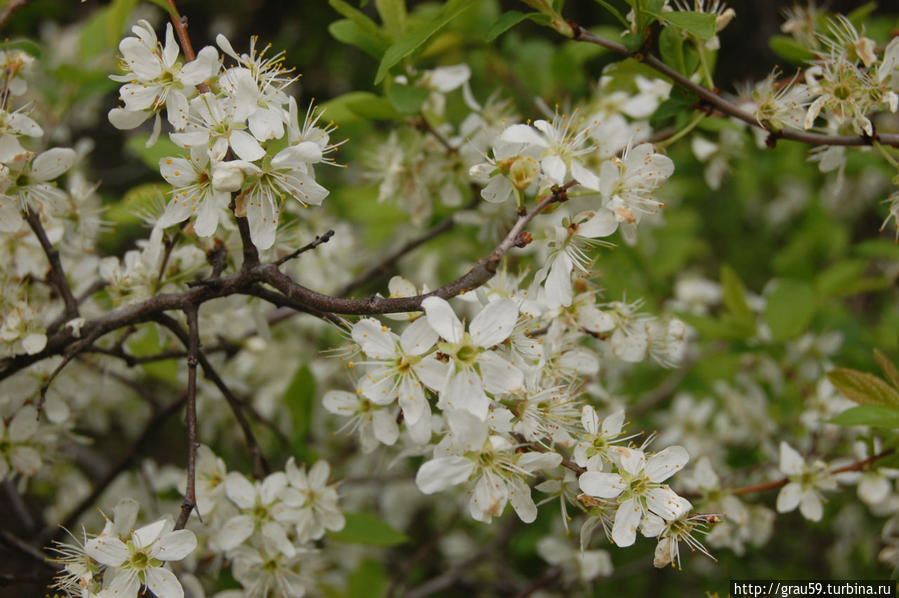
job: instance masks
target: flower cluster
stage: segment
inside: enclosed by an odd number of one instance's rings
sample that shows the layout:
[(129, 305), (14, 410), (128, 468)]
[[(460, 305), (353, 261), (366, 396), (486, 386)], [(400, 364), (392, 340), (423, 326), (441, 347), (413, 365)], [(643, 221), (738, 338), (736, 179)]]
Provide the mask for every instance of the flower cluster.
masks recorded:
[(296, 101), (286, 90), (295, 79), (283, 65), (283, 53), (267, 56), (268, 47), (258, 51), (254, 37), (248, 54), (238, 54), (222, 34), (215, 39), (223, 54), (234, 62), (231, 67), (224, 67), (215, 48), (206, 45), (192, 61), (183, 64), (171, 24), (167, 24), (165, 45), (160, 44), (151, 25), (143, 20), (132, 28), (136, 36), (123, 39), (119, 46), (124, 74), (112, 78), (125, 83), (119, 90), (124, 105), (109, 112), (110, 121), (119, 129), (132, 129), (155, 115), (155, 124), (148, 144), (153, 144), (161, 131), (162, 110), (174, 131), (169, 135), (173, 142), (189, 152), (184, 156), (163, 158), (159, 165), (162, 176), (172, 187), (168, 204), (155, 226), (165, 228), (194, 217), (193, 229), (201, 238), (215, 234), (219, 227), (231, 227), (226, 211), (233, 197), (235, 215), (247, 217), (252, 242), (261, 250), (272, 247), (285, 200), (290, 207), (320, 205), (329, 192), (315, 181), (314, 165), (334, 162), (327, 156), (339, 146), (330, 142), (331, 128), (318, 126), (320, 114), (311, 107), (301, 122)]

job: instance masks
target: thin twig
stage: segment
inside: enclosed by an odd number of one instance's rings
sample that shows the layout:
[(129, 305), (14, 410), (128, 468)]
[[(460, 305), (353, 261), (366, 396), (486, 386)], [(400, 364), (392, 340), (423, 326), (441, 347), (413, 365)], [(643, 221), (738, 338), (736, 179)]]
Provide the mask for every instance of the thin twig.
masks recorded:
[(0, 27), (4, 26), (6, 23), (15, 12), (27, 4), (28, 0), (10, 0), (3, 9), (2, 13), (0, 13)]
[[(765, 491), (784, 486), (790, 481), (789, 478), (783, 478), (778, 480), (727, 490), (727, 493), (733, 495), (741, 495), (755, 493)], [(848, 465), (831, 470), (829, 474), (833, 475), (850, 471), (857, 471), (865, 468), (877, 460), (887, 456), (895, 452), (896, 448), (890, 448), (867, 458)]]
[(119, 460), (100, 481), (95, 484), (90, 494), (78, 504), (60, 525), (57, 531), (48, 530), (47, 535), (58, 539), (62, 534), (64, 530), (73, 527), (84, 512), (93, 505), (111, 483), (123, 472), (129, 467), (152, 436), (166, 420), (179, 409), (187, 401), (187, 393), (183, 393), (179, 398), (173, 401), (157, 413), (148, 421), (140, 435), (134, 440), (128, 449)]
[[(520, 236), (531, 220), (553, 203), (567, 200), (566, 190), (576, 183), (572, 181), (539, 199), (537, 204), (530, 212), (522, 213), (506, 236), (494, 250), (459, 278), (431, 292), (408, 297), (393, 298), (373, 297), (362, 299), (339, 298), (316, 292), (298, 284), (272, 264), (245, 265), (239, 272), (218, 279), (215, 285), (200, 285), (178, 293), (159, 293), (141, 302), (123, 307), (88, 321), (82, 327), (82, 334), (95, 339), (111, 331), (152, 320), (170, 310), (183, 310), (191, 305), (198, 306), (207, 301), (236, 294), (256, 294), (249, 292), (261, 282), (271, 284), (283, 294), (282, 304), (301, 311), (315, 310), (322, 313), (372, 315), (376, 314), (420, 311), (422, 301), (430, 296), (438, 296), (446, 299), (479, 287), (494, 276), (503, 257), (512, 247), (520, 246)], [(64, 353), (77, 340), (69, 329), (63, 328), (49, 338), (45, 349), (35, 354), (24, 353), (0, 359), (0, 381), (29, 366), (48, 357)], [(250, 245), (255, 256), (255, 246)]]
[[(196, 353), (197, 361), (203, 369), (205, 377), (215, 385), (227, 401), (244, 435), (246, 443), (254, 461), (254, 476), (261, 480), (270, 470), (257, 441), (247, 420), (243, 413), (243, 404), (234, 394), (217, 372), (202, 351), (198, 349)], [(187, 332), (172, 317), (162, 314), (156, 320), (175, 334), (181, 342), (188, 346), (192, 341)]]
[(175, 29), (183, 52), (187, 61), (189, 62), (194, 60), (196, 56), (188, 35), (186, 18), (180, 15), (174, 0), (167, 0), (171, 8), (170, 17), (173, 25)]
[(188, 371), (187, 396), (187, 412), (186, 417), (188, 432), (187, 480), (185, 496), (181, 506), (181, 511), (175, 526), (176, 530), (184, 528), (192, 512), (196, 507), (196, 473), (195, 468), (196, 454), (198, 446), (196, 426), (197, 422), (196, 407), (196, 372), (198, 361), (199, 347), (198, 312), (197, 306), (185, 311), (188, 325), (188, 355), (187, 359)]
[(49, 568), (56, 569), (59, 568), (52, 563), (47, 561), (46, 556), (38, 549), (6, 530), (0, 530), (0, 541), (7, 546), (25, 555)]
[(797, 141), (811, 145), (870, 146), (874, 141), (899, 148), (899, 134), (876, 134), (872, 136), (853, 135), (845, 136), (814, 133), (788, 127), (784, 127), (775, 131), (767, 128), (761, 124), (755, 116), (741, 109), (715, 92), (695, 83), (654, 56), (641, 52), (633, 53), (621, 44), (603, 38), (571, 22), (574, 33), (574, 40), (595, 44), (622, 55), (632, 57), (642, 62), (686, 89), (697, 95), (702, 101), (727, 115), (769, 132), (773, 139), (780, 138)]
[[(450, 215), (421, 235), (405, 243), (377, 264), (373, 266), (340, 288), (335, 294), (339, 296), (347, 296), (352, 292), (378, 277), (386, 274), (395, 263), (414, 250), (440, 235), (452, 229), (456, 222), (455, 215)], [(464, 206), (462, 210), (475, 208), (479, 201), (480, 186), (478, 187), (472, 200)]]
[(38, 214), (30, 209), (25, 209), (22, 214), (37, 237), (50, 264), (49, 280), (61, 297), (65, 306), (64, 316), (68, 320), (78, 317), (78, 303), (73, 295), (62, 266), (59, 254), (50, 241), (43, 227)]
[(306, 245), (275, 261), (274, 265), (279, 266), (288, 261), (289, 261), (306, 252), (314, 249), (320, 245), (328, 242), (335, 233), (334, 230), (329, 230), (321, 236), (316, 236), (314, 240)]

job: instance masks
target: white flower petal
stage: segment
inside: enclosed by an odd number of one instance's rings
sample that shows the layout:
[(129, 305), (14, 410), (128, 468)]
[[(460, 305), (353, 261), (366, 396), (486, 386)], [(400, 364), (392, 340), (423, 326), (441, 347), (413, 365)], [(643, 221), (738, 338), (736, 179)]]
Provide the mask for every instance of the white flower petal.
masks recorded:
[(464, 331), (462, 324), (447, 301), (439, 297), (433, 296), (429, 296), (422, 303), (428, 321), (431, 326), (442, 338), (451, 343), (458, 343), (462, 340)]
[(472, 341), (479, 346), (487, 348), (502, 342), (510, 335), (518, 319), (518, 306), (512, 299), (502, 298), (491, 302), (481, 310), (479, 314), (473, 319), (469, 326)]
[(425, 462), (418, 470), (415, 481), (420, 490), (426, 494), (432, 494), (454, 485), (459, 484), (467, 480), (473, 471), (475, 464), (470, 460), (460, 456), (438, 458)]

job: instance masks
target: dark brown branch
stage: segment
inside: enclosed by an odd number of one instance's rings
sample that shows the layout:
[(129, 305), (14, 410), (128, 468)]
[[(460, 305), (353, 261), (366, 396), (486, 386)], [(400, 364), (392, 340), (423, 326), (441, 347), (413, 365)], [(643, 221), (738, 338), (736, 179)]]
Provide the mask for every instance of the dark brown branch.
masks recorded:
[[(583, 28), (572, 24), (575, 34), (574, 40), (598, 45), (621, 55), (634, 57), (689, 91), (697, 95), (703, 102), (728, 116), (736, 118), (750, 125), (767, 130), (756, 118), (714, 92), (695, 83), (670, 67), (653, 55), (640, 53), (635, 55), (622, 45), (599, 36)], [(877, 134), (871, 137), (858, 135), (854, 136), (831, 135), (815, 133), (785, 127), (775, 131), (770, 131), (775, 137), (802, 142), (811, 145), (868, 146), (876, 141), (884, 145), (899, 147), (899, 134)]]
[(314, 249), (320, 245), (328, 242), (332, 237), (335, 234), (333, 230), (329, 230), (321, 236), (317, 235), (313, 241), (302, 247), (279, 259), (274, 262), (277, 267), (295, 258), (303, 253)]
[(144, 446), (163, 423), (184, 405), (187, 399), (187, 393), (183, 393), (179, 398), (173, 401), (157, 413), (148, 421), (140, 435), (134, 441), (119, 460), (100, 481), (95, 484), (90, 494), (79, 503), (60, 525), (58, 530), (49, 530), (45, 532), (48, 536), (57, 539), (61, 538), (63, 530), (73, 527), (84, 512), (92, 506), (112, 482), (134, 462)]
[(520, 215), (514, 225), (500, 244), (490, 255), (481, 260), (464, 275), (452, 282), (428, 293), (410, 297), (388, 298), (373, 296), (366, 299), (353, 299), (337, 298), (321, 294), (296, 283), (288, 276), (282, 273), (272, 263), (260, 266), (263, 280), (278, 289), (292, 304), (315, 308), (319, 311), (346, 314), (377, 314), (416, 311), (420, 311), (422, 301), (429, 296), (437, 296), (447, 298), (478, 288), (493, 277), (502, 258), (508, 250), (515, 246), (519, 235), (533, 218), (554, 202), (558, 201), (574, 183), (570, 182), (549, 195), (543, 197), (532, 211)]
[[(198, 349), (196, 353), (196, 359), (203, 369), (204, 374), (220, 391), (228, 403), (243, 433), (254, 462), (254, 477), (260, 479), (269, 473), (270, 469), (262, 453), (261, 449), (243, 412), (243, 404), (234, 394), (217, 372), (203, 352)], [(181, 342), (189, 346), (193, 341), (189, 334), (172, 318), (166, 315), (160, 315), (156, 320), (175, 334)]]
[(195, 467), (198, 444), (196, 426), (197, 422), (196, 407), (196, 396), (197, 392), (196, 379), (196, 372), (198, 361), (199, 349), (198, 309), (194, 306), (185, 310), (188, 326), (187, 348), (188, 352), (187, 363), (188, 367), (187, 406), (186, 420), (188, 432), (188, 449), (186, 490), (179, 517), (175, 525), (176, 530), (184, 528), (192, 512), (196, 507), (196, 472)]
[[(215, 284), (199, 285), (178, 293), (160, 293), (142, 302), (127, 306), (86, 322), (82, 328), (82, 335), (95, 340), (107, 333), (120, 328), (152, 320), (170, 310), (184, 310), (193, 305), (198, 306), (207, 301), (235, 294), (257, 294), (253, 290), (259, 282), (269, 283), (283, 294), (284, 305), (303, 311), (315, 310), (322, 313), (341, 314), (375, 314), (420, 311), (422, 301), (429, 296), (448, 298), (479, 287), (493, 277), (503, 256), (518, 243), (520, 234), (535, 216), (553, 203), (564, 200), (567, 189), (576, 184), (572, 181), (540, 199), (532, 211), (521, 214), (506, 236), (490, 255), (476, 263), (467, 273), (454, 281), (431, 292), (410, 297), (392, 298), (373, 297), (362, 299), (337, 298), (316, 292), (296, 283), (273, 264), (246, 266), (235, 274), (215, 280)], [(69, 329), (63, 328), (49, 338), (45, 349), (33, 355), (21, 354), (0, 360), (0, 381), (32, 364), (52, 356), (62, 354), (76, 340)]]
[(30, 209), (26, 209), (22, 212), (25, 219), (38, 239), (45, 254), (50, 264), (48, 279), (62, 299), (65, 305), (64, 314), (65, 321), (78, 317), (78, 303), (73, 295), (62, 266), (59, 254), (50, 241), (43, 227), (38, 214)]
[(259, 264), (259, 256), (258, 251), (251, 237), (248, 220), (243, 209), (243, 202), (247, 192), (245, 191), (232, 201), (229, 207), (234, 214), (237, 222), (238, 229), (242, 244), (243, 258), (242, 270), (246, 270)]

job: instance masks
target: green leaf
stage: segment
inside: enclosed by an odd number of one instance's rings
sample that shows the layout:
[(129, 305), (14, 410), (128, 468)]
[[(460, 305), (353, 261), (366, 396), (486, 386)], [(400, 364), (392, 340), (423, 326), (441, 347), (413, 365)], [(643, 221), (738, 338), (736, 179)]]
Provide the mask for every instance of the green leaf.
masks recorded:
[(862, 27), (869, 15), (877, 9), (877, 2), (870, 1), (857, 8), (853, 9), (846, 17), (857, 27)]
[(808, 62), (814, 58), (814, 54), (806, 47), (791, 37), (776, 35), (770, 38), (768, 43), (771, 50), (780, 57), (794, 64), (803, 64)]
[(547, 15), (539, 12), (523, 13), (519, 11), (512, 10), (504, 13), (501, 16), (491, 27), (486, 35), (486, 41), (492, 41), (522, 21), (528, 19), (542, 25), (549, 25), (551, 18)]
[(41, 58), (42, 54), (42, 49), (40, 45), (30, 39), (21, 39), (6, 41), (0, 44), (0, 50), (20, 50), (36, 58)]
[(888, 357), (878, 349), (873, 349), (874, 356), (886, 378), (898, 391), (899, 389), (899, 372)]
[(700, 40), (707, 40), (714, 36), (716, 31), (716, 19), (714, 14), (695, 11), (677, 11), (661, 13), (646, 11), (651, 15), (686, 31)]
[(630, 25), (624, 16), (611, 4), (605, 0), (597, 0), (595, 1), (608, 11), (625, 27), (629, 27)]
[(389, 35), (392, 39), (396, 39), (405, 31), (406, 11), (405, 0), (375, 0), (375, 5), (383, 24)]
[(347, 19), (342, 19), (332, 22), (328, 27), (328, 31), (334, 38), (343, 43), (355, 46), (359, 48), (376, 59), (381, 59), (387, 47), (387, 43), (384, 42), (378, 37), (371, 35), (354, 21)]
[(852, 401), (864, 405), (874, 405), (899, 407), (899, 392), (880, 378), (872, 374), (847, 368), (836, 368), (827, 373), (828, 380), (843, 394)]
[(846, 426), (865, 426), (891, 428), (899, 428), (899, 409), (875, 405), (862, 405), (864, 406), (853, 407), (831, 419), (830, 423)]
[(386, 593), (388, 578), (384, 566), (379, 562), (371, 559), (367, 559), (362, 561), (356, 569), (352, 572), (347, 580), (346, 592), (345, 596), (348, 598), (379, 598)]
[(171, 16), (177, 18), (176, 10), (170, 3), (165, 0), (148, 0), (153, 4), (161, 8)]
[(622, 37), (622, 43), (629, 52), (635, 52), (640, 49), (645, 39), (645, 35), (637, 33), (629, 33)]
[(673, 68), (682, 74), (688, 75), (685, 68), (683, 48), (684, 43), (684, 39), (678, 29), (673, 27), (666, 27), (662, 31), (659, 37), (659, 50), (662, 60), (669, 66)]
[(473, 5), (478, 0), (451, 0), (444, 8), (437, 17), (405, 34), (386, 50), (378, 69), (374, 83), (378, 84), (383, 80), (391, 68), (420, 48), (432, 37), (456, 17)]
[(389, 99), (369, 92), (361, 92), (355, 97), (346, 103), (347, 108), (360, 117), (373, 120), (393, 120), (400, 119), (404, 116), (395, 109)]
[(764, 315), (775, 341), (781, 341), (794, 338), (804, 332), (808, 326), (815, 312), (815, 294), (810, 285), (800, 280), (786, 279), (780, 279), (774, 282), (775, 286), (766, 298), (766, 305)]
[(370, 514), (364, 513), (346, 513), (346, 526), (342, 530), (330, 533), (330, 537), (335, 541), (372, 546), (387, 547), (405, 543), (410, 540), (404, 533), (394, 528), (382, 520)]
[(834, 264), (819, 274), (815, 280), (815, 289), (819, 294), (832, 295), (838, 295), (845, 294), (847, 290), (851, 290), (854, 284), (859, 280), (866, 270), (868, 266), (868, 260), (857, 259), (855, 260), (844, 260)]
[(371, 92), (354, 91), (342, 95), (329, 101), (321, 106), (326, 109), (329, 118), (340, 125), (361, 120), (391, 120), (402, 119), (403, 115), (396, 110), (388, 99)]
[(282, 402), (287, 408), (292, 420), (291, 433), (291, 442), (293, 453), (300, 461), (312, 461), (314, 454), (309, 447), (309, 438), (316, 393), (316, 380), (307, 365), (303, 364), (296, 371), (283, 397)]
[(160, 137), (152, 147), (147, 148), (146, 143), (149, 138), (149, 134), (140, 134), (129, 138), (126, 142), (126, 148), (133, 152), (149, 167), (154, 171), (158, 171), (160, 158), (173, 157), (181, 156), (186, 154), (186, 150), (178, 146), (166, 137)]
[(399, 112), (405, 114), (414, 114), (419, 112), (426, 99), (428, 98), (429, 92), (427, 88), (419, 86), (394, 83), (389, 88), (387, 92), (387, 96), (394, 108)]
[(376, 38), (386, 47), (392, 40), (374, 21), (365, 14), (348, 3), (344, 0), (329, 0), (329, 5), (336, 11), (347, 19), (353, 22), (366, 34), (371, 37)]
[(79, 54), (82, 59), (90, 59), (102, 53), (110, 51), (117, 47), (121, 37), (125, 30), (127, 22), (137, 3), (137, 0), (114, 0), (113, 2), (95, 12), (87, 22), (82, 30), (79, 42)]
[(750, 333), (755, 330), (755, 315), (749, 307), (746, 298), (746, 289), (736, 273), (730, 266), (725, 265), (721, 267), (721, 281), (723, 292), (723, 301), (728, 310), (735, 318), (738, 324), (749, 329)]

